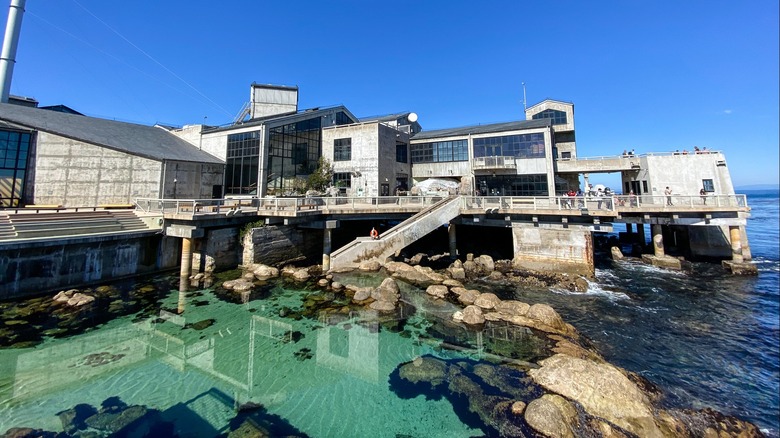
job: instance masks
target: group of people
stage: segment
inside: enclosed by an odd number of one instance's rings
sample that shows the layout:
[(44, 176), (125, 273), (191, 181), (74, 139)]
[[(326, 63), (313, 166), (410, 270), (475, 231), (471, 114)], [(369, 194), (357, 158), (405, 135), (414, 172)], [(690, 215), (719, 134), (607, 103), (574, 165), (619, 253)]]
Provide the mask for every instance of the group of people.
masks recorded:
[[(708, 154), (712, 152), (705, 147), (699, 148), (698, 146), (694, 146), (693, 153), (696, 154)], [(678, 148), (676, 151), (675, 149), (674, 155), (688, 155), (689, 153), (687, 149), (683, 149), (682, 153)]]

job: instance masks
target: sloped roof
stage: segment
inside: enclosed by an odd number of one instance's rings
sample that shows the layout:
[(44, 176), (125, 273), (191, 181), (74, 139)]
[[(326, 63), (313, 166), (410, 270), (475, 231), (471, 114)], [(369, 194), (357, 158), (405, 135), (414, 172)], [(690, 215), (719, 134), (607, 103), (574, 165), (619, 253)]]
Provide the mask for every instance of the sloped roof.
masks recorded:
[(553, 99), (549, 98), (547, 98), (537, 103), (527, 108), (526, 107), (526, 111), (533, 109), (536, 107), (546, 103), (557, 103), (567, 105), (573, 105), (573, 102), (566, 101)]
[(247, 120), (242, 122), (225, 126), (214, 127), (203, 131), (209, 133), (234, 130), (234, 129), (241, 128), (264, 125), (280, 125), (297, 122), (297, 121), (309, 119), (315, 116), (320, 116), (336, 110), (341, 110), (355, 121), (359, 120), (343, 105), (326, 107), (318, 107), (279, 114), (265, 116)]
[(168, 160), (224, 164), (222, 160), (199, 149), (188, 142), (160, 128), (149, 126), (109, 120), (43, 109), (10, 104), (0, 104), (0, 120), (6, 121), (33, 129), (139, 156), (159, 161)]
[(426, 139), (445, 137), (461, 136), (473, 134), (495, 133), (509, 131), (531, 129), (551, 126), (552, 119), (538, 119), (536, 120), (517, 121), (484, 125), (477, 125), (462, 127), (427, 131), (423, 131), (413, 136), (411, 141)]
[(408, 116), (411, 112), (402, 112), (398, 113), (383, 115), (379, 115), (359, 118), (360, 123), (361, 122), (376, 121), (381, 122), (394, 121), (402, 117)]

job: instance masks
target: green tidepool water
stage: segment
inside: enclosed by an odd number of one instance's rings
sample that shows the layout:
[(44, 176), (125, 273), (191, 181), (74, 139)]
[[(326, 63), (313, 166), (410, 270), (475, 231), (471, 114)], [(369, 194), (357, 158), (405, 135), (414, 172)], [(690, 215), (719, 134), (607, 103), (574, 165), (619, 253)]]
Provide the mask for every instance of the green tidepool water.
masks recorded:
[[(64, 430), (59, 413), (78, 406), (99, 409), (111, 404), (143, 406), (153, 411), (178, 436), (214, 436), (228, 433), (242, 422), (238, 406), (263, 406), (252, 412), (273, 432), (328, 437), (440, 437), (461, 437), (490, 434), (490, 430), (445, 394), (410, 392), (391, 382), (398, 366), (422, 356), (479, 364), (502, 348), (521, 361), (537, 358), (539, 341), (525, 335), (525, 342), (496, 342), (492, 353), (481, 335), (448, 322), (456, 306), (430, 299), (420, 290), (403, 284), (402, 291), (406, 304), (392, 315), (381, 315), (349, 304), (346, 296), (316, 289), (299, 290), (284, 282), (265, 285), (245, 297), (216, 289), (163, 293), (159, 301), (142, 311), (117, 316), (81, 332), (60, 338), (43, 337), (41, 342), (30, 348), (5, 348), (0, 350), (0, 434), (12, 427), (28, 427), (56, 432)], [(382, 276), (343, 278), (347, 282), (379, 285)]]

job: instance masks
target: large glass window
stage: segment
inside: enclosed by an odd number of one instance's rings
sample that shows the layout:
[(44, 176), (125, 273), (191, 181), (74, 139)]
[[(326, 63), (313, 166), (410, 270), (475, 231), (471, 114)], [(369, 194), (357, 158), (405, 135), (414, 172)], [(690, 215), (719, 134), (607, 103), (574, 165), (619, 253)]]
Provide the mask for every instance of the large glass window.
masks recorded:
[(321, 117), (317, 117), (269, 129), (267, 188), (268, 194), (284, 194), (293, 188), (296, 178), (304, 178), (311, 174), (317, 167), (319, 158), (321, 154)]
[(547, 176), (543, 174), (535, 175), (521, 175), (499, 176), (479, 176), (476, 180), (477, 187), (482, 195), (489, 196), (548, 196)]
[(702, 182), (702, 186), (706, 193), (707, 192), (713, 192), (715, 191), (714, 184), (712, 179), (703, 179)]
[(254, 131), (228, 135), (227, 153), (225, 179), (225, 195), (256, 195), (257, 191), (259, 150), (261, 142), (260, 135), (260, 131)]
[(401, 163), (408, 163), (408, 145), (405, 143), (397, 142), (396, 147), (396, 162)]
[(21, 205), (24, 192), (24, 186), (27, 164), (32, 136), (31, 133), (0, 130), (0, 207), (15, 207)]
[(567, 117), (566, 112), (558, 110), (548, 109), (543, 111), (532, 116), (532, 119), (552, 119), (552, 123), (555, 125), (567, 124)]
[(473, 140), (474, 146), (474, 156), (477, 158), (481, 157), (502, 156), (509, 156), (517, 158), (545, 158), (545, 152), (544, 133), (532, 133), (506, 136), (482, 138), (477, 138)]
[(336, 113), (335, 121), (336, 119), (336, 125), (342, 125), (356, 123), (356, 121), (353, 121), (347, 114), (342, 111), (340, 111)]
[(351, 161), (351, 138), (344, 138), (342, 139), (334, 139), (334, 154), (333, 161)]
[(411, 155), (412, 163), (444, 162), (459, 161), (468, 161), (468, 140), (453, 140), (438, 142), (411, 144)]

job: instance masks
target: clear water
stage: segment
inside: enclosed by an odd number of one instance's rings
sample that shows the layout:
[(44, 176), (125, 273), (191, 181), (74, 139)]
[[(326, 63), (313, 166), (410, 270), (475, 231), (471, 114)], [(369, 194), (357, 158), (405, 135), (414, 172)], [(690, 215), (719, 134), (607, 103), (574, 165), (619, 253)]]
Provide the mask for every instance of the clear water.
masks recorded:
[[(155, 410), (170, 428), (159, 435), (217, 436), (237, 427), (236, 407), (250, 403), (262, 405), (254, 417), (275, 434), (293, 434), (317, 437), (361, 437), (370, 436), (459, 437), (493, 435), (495, 431), (467, 412), (462, 400), (429, 392), (411, 391), (398, 383), (397, 367), (422, 356), (473, 364), (495, 364), (490, 353), (533, 362), (544, 348), (544, 342), (525, 335), (521, 345), (491, 344), (446, 322), (454, 309), (450, 304), (437, 304), (413, 288), (404, 286), (402, 293), (410, 303), (392, 318), (347, 308), (340, 298), (315, 290), (297, 290), (283, 283), (269, 284), (244, 297), (209, 289), (180, 294), (169, 277), (125, 293), (124, 305), (112, 300), (112, 310), (125, 316), (93, 312), (80, 315), (77, 321), (59, 318), (55, 311), (46, 322), (29, 316), (28, 312), (1, 307), (0, 339), (18, 347), (0, 349), (0, 432), (21, 426), (61, 432), (64, 426), (57, 414), (75, 406), (142, 405)], [(597, 346), (608, 361), (643, 375), (663, 389), (665, 407), (708, 407), (755, 422), (770, 436), (778, 436), (780, 362), (778, 197), (776, 193), (748, 197), (753, 210), (748, 229), (752, 253), (760, 268), (759, 277), (736, 277), (725, 274), (720, 265), (695, 263), (691, 272), (671, 272), (633, 263), (602, 262), (597, 268), (597, 279), (586, 294), (517, 289), (482, 283), (478, 288), (531, 303), (548, 302)], [(368, 275), (342, 279), (352, 283), (377, 284), (382, 279)], [(25, 335), (11, 340), (9, 328)], [(443, 341), (458, 348), (441, 348)]]

